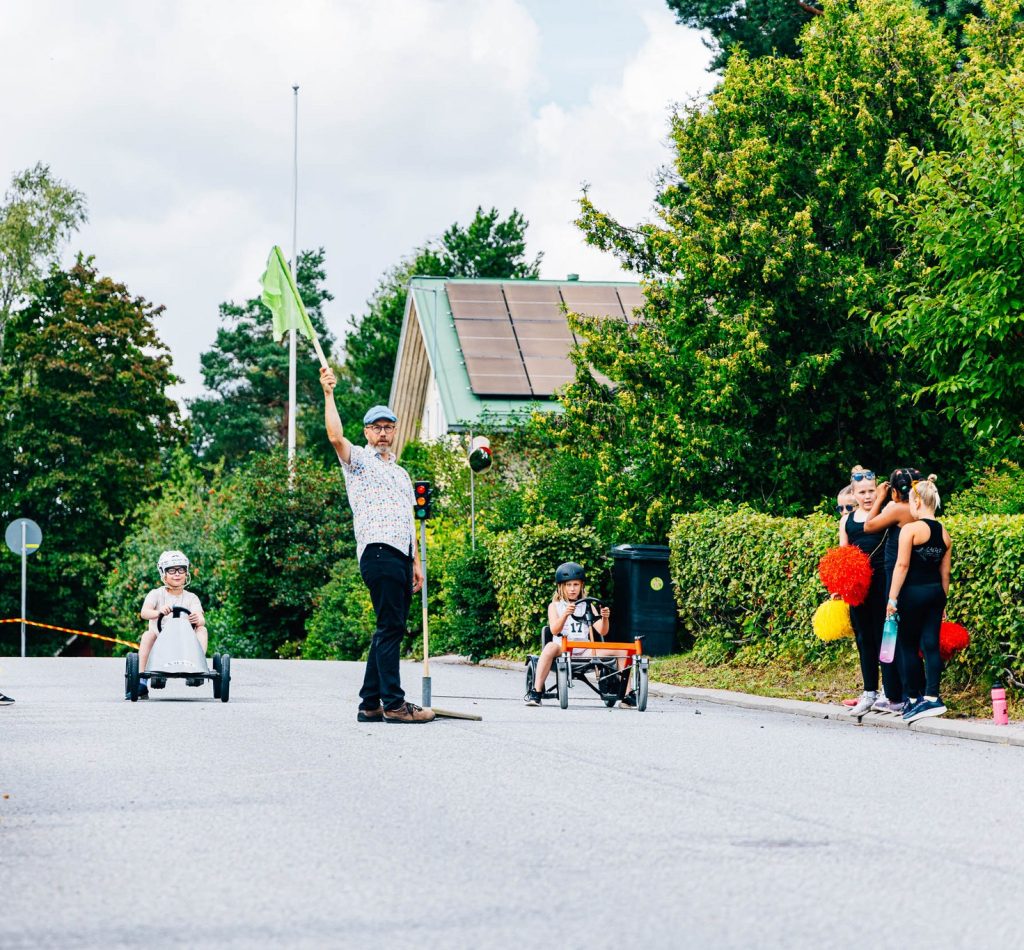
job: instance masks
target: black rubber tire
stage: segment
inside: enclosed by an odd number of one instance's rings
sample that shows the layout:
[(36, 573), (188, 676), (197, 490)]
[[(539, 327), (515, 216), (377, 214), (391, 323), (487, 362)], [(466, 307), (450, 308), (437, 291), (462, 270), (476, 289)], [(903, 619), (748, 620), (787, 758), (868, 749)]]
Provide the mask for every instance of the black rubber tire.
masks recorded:
[(221, 655), (220, 661), (221, 665), (220, 692), (220, 698), (223, 703), (228, 703), (230, 694), (230, 665), (231, 655), (226, 653)]
[(525, 686), (524, 697), (533, 689), (536, 676), (537, 657), (530, 656), (525, 663)]
[(637, 706), (636, 707), (640, 713), (646, 710), (648, 699), (649, 679), (648, 664), (642, 660), (637, 662), (636, 685), (635, 684)]
[(131, 702), (137, 702), (139, 698), (140, 688), (139, 665), (139, 655), (135, 652), (131, 652), (126, 656), (125, 690), (127, 695)]
[(569, 667), (569, 659), (565, 656), (561, 656), (556, 659), (555, 666), (558, 698), (560, 707), (565, 710), (568, 706), (569, 677), (571, 675)]
[(215, 653), (212, 658), (212, 663), (214, 671), (217, 675), (212, 678), (213, 694), (214, 699), (220, 699), (221, 688), (220, 685), (221, 661), (221, 654)]

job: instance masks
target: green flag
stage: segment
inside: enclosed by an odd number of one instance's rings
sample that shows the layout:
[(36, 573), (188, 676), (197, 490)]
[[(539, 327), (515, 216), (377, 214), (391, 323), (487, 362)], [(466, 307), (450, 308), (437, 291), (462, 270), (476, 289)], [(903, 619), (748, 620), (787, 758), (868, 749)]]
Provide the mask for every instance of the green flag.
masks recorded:
[(262, 288), (261, 301), (270, 309), (273, 316), (273, 332), (275, 340), (279, 342), (289, 330), (294, 329), (311, 340), (316, 341), (316, 335), (280, 248), (275, 245), (270, 252), (265, 271), (261, 278)]

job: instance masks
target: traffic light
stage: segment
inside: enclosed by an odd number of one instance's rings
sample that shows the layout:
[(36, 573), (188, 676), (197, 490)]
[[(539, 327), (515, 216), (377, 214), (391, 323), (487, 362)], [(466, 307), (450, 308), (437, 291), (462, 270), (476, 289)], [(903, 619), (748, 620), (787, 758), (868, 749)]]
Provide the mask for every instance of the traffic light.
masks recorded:
[(431, 484), (427, 481), (418, 481), (414, 483), (415, 507), (415, 517), (419, 520), (425, 520), (430, 518), (431, 514)]

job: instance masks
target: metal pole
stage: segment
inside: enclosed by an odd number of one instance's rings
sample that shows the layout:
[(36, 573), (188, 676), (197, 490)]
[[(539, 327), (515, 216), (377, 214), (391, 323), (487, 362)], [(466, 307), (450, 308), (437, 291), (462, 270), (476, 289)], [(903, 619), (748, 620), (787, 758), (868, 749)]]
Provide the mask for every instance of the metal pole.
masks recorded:
[(26, 653), (26, 600), (27, 578), (27, 524), (23, 521), (21, 525), (21, 552), (22, 556), (21, 573), (21, 657), (25, 659)]
[[(290, 470), (296, 453), (296, 400), (297, 396), (296, 377), (296, 331), (293, 327), (289, 332), (288, 418), (287, 454)], [(293, 214), (292, 273), (297, 287), (297, 210), (298, 176), (298, 85), (293, 85), (294, 103), (293, 166)]]
[(424, 519), (420, 524), (421, 569), (423, 574), (423, 582), (421, 590), (422, 608), (423, 647), (422, 705), (425, 709), (431, 706), (431, 680), (429, 666), (428, 600), (427, 593), (426, 526)]
[[(475, 474), (472, 465), (470, 465), (470, 489), (471, 511), (471, 547), (475, 552)], [(471, 456), (473, 445), (473, 434), (471, 429), (469, 435), (469, 453)]]

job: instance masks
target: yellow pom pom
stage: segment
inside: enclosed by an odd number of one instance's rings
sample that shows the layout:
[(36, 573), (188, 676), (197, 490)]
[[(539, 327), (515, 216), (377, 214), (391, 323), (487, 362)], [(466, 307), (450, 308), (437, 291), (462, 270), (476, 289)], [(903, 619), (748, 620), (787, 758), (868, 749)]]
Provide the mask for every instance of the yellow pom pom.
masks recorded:
[(849, 605), (842, 600), (828, 600), (821, 604), (814, 613), (812, 621), (814, 633), (822, 640), (827, 642), (853, 636), (854, 632), (851, 624)]

